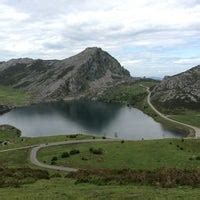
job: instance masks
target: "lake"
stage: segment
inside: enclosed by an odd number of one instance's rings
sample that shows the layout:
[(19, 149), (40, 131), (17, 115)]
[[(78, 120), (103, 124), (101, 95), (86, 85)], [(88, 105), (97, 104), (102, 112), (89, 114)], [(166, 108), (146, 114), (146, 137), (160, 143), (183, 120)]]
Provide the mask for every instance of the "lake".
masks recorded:
[(16, 127), (22, 131), (22, 136), (35, 137), (42, 136), (75, 134), (79, 133), (88, 134), (93, 134), (110, 137), (115, 137), (125, 139), (141, 140), (142, 138), (147, 139), (155, 139), (179, 137), (183, 137), (184, 135), (179, 133), (167, 130), (159, 123), (155, 121), (150, 117), (139, 110), (134, 108), (119, 104), (98, 102), (76, 101), (69, 102), (45, 103), (15, 109), (5, 114), (0, 116), (0, 124), (9, 124)]

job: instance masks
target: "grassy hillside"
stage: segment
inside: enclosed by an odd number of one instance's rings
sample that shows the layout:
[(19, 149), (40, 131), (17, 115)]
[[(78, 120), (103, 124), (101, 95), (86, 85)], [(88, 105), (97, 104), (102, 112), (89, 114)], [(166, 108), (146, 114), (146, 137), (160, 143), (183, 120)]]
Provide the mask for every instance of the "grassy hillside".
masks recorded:
[(10, 87), (0, 86), (0, 104), (11, 105), (17, 105), (15, 106), (25, 105), (29, 103), (30, 99), (30, 95), (21, 90), (14, 89)]
[(126, 84), (120, 85), (106, 91), (105, 92), (100, 98), (100, 100), (108, 102), (116, 102), (133, 105), (136, 106), (136, 107), (141, 105), (141, 103), (143, 100), (147, 95), (148, 94), (145, 88), (140, 86), (143, 85), (149, 87), (155, 86), (154, 85), (159, 82), (152, 80), (148, 79), (146, 80), (140, 80), (130, 84)]
[(178, 113), (176, 114), (169, 114), (170, 118), (175, 119), (175, 120), (190, 124), (192, 125), (200, 128), (200, 110), (180, 110), (176, 112)]
[[(182, 169), (195, 169), (200, 168), (200, 140), (191, 140), (169, 139), (164, 140), (143, 141), (119, 142), (110, 142), (108, 143), (98, 142), (91, 144), (86, 144), (68, 145), (52, 147), (41, 149), (38, 156), (39, 160), (46, 163), (51, 164), (52, 158), (55, 157), (57, 158), (55, 165), (69, 166), (74, 167), (89, 169), (97, 169), (101, 168), (110, 169), (140, 169), (151, 170), (164, 167), (172, 168), (176, 167)], [(62, 158), (62, 154), (65, 152), (71, 153), (69, 152), (74, 149), (79, 150), (80, 154), (72, 155)], [(100, 154), (91, 152), (91, 148), (97, 150), (101, 149), (103, 151), (99, 153)]]

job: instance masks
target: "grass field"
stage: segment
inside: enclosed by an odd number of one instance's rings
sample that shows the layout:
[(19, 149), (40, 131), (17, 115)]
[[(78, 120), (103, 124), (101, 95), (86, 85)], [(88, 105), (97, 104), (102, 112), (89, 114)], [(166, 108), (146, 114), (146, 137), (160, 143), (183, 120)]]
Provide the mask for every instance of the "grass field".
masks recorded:
[(165, 188), (159, 188), (148, 186), (127, 185), (123, 186), (112, 185), (108, 186), (98, 186), (90, 184), (74, 184), (74, 180), (66, 178), (55, 178), (57, 179), (44, 180), (40, 180), (35, 183), (31, 184), (24, 185), (19, 188), (0, 188), (0, 200), (27, 200), (25, 199), (33, 200), (45, 200), (49, 199), (66, 200), (91, 200), (95, 199), (100, 200), (105, 200), (109, 199), (114, 200), (176, 200), (198, 200), (200, 196), (200, 192), (199, 188), (184, 187), (164, 189)]
[(19, 106), (28, 104), (30, 100), (30, 95), (26, 93), (23, 91), (11, 88), (11, 87), (0, 86), (0, 104), (11, 105)]
[[(113, 168), (118, 169), (122, 168), (143, 169), (153, 169), (164, 166), (167, 167), (176, 166), (180, 168), (193, 168), (198, 169), (200, 166), (200, 161), (196, 159), (200, 152), (199, 146), (200, 142), (199, 140), (187, 140), (165, 139), (167, 140), (129, 142), (125, 141), (124, 144), (120, 142), (83, 144), (79, 145), (52, 147), (44, 149), (39, 152), (39, 159), (43, 161), (50, 162), (53, 156), (57, 156), (58, 158), (57, 164), (79, 167), (98, 168)], [(27, 199), (34, 200), (59, 199), (57, 200), (70, 199), (84, 200), (93, 199), (104, 200), (109, 199), (118, 200), (136, 199), (143, 200), (168, 199), (172, 200), (179, 199), (199, 199), (200, 193), (199, 188), (193, 188), (184, 186), (165, 189), (160, 187), (153, 186), (132, 184), (124, 185), (115, 184), (99, 186), (90, 183), (80, 184), (76, 184), (74, 179), (65, 178), (65, 173), (61, 173), (62, 177), (60, 178), (51, 178), (48, 180), (38, 180), (34, 183), (24, 184), (17, 188), (13, 187), (0, 188), (0, 199), (3, 200), (23, 200)], [(45, 143), (59, 141), (92, 138), (92, 136), (79, 135), (75, 138), (71, 138), (67, 136), (60, 136), (36, 138), (27, 138), (23, 139), (18, 136), (14, 130), (9, 133), (1, 130), (0, 133), (1, 139), (15, 141), (13, 145), (11, 142), (8, 146), (0, 148), (11, 148), (15, 146), (22, 146), (39, 143)], [(29, 149), (0, 153), (0, 166), (3, 167), (13, 168), (20, 167), (31, 167), (36, 168), (29, 161), (29, 157), (30, 149)], [(72, 150), (73, 149), (80, 149), (80, 154), (74, 155), (67, 158), (61, 158), (61, 153)], [(95, 155), (88, 151), (90, 147), (103, 149), (103, 155)], [(88, 158), (88, 160), (82, 160), (83, 157)], [(55, 174), (58, 172), (51, 172), (50, 175)]]
[[(38, 157), (40, 161), (50, 164), (53, 157), (57, 157), (56, 165), (68, 166), (73, 167), (89, 169), (97, 169), (101, 168), (112, 169), (142, 169), (151, 170), (164, 167), (168, 167), (172, 168), (174, 167), (182, 169), (200, 169), (200, 140), (191, 140), (169, 139), (164, 140), (142, 141), (130, 142), (126, 141), (124, 143), (118, 142), (98, 142), (91, 144), (79, 144), (58, 146), (45, 148), (40, 150)], [(61, 158), (63, 152), (69, 152), (74, 149), (80, 150), (80, 154), (72, 155), (69, 156), (71, 157)], [(103, 150), (103, 154), (98, 155), (90, 152), (90, 148), (101, 149)]]

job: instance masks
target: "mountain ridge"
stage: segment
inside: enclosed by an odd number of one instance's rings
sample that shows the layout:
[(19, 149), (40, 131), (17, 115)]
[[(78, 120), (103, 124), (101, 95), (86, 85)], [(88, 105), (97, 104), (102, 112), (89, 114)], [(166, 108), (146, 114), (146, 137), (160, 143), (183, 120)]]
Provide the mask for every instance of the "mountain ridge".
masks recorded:
[(12, 59), (6, 62), (0, 63), (0, 85), (10, 86), (14, 88), (19, 88), (29, 92), (33, 93), (37, 102), (44, 101), (58, 100), (62, 99), (86, 97), (95, 97), (104, 90), (110, 87), (124, 82), (131, 81), (132, 79), (129, 72), (121, 66), (117, 60), (105, 51), (97, 47), (89, 47), (78, 54), (62, 60), (47, 60), (26, 58)]
[(200, 108), (200, 65), (198, 65), (184, 72), (177, 74), (173, 76), (167, 77), (162, 81), (158, 84), (156, 85), (152, 91), (152, 95), (151, 97), (153, 102), (161, 105), (167, 108), (181, 107)]

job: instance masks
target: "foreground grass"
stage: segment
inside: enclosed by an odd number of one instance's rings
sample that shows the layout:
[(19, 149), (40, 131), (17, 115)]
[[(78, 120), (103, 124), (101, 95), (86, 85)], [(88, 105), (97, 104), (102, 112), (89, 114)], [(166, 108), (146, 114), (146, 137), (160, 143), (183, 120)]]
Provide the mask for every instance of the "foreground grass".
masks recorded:
[[(78, 145), (53, 147), (42, 150), (39, 154), (40, 160), (48, 162), (52, 159), (52, 156), (57, 156), (58, 158), (57, 164), (70, 165), (74, 165), (75, 167), (104, 168), (114, 168), (118, 169), (122, 168), (143, 169), (152, 169), (164, 166), (176, 166), (180, 168), (193, 168), (198, 169), (200, 165), (200, 161), (196, 160), (196, 156), (200, 154), (200, 148), (199, 150), (200, 140), (184, 140), (168, 139), (166, 140), (129, 142), (125, 141), (124, 143), (119, 142), (105, 143), (80, 144)], [(63, 177), (59, 178), (52, 178), (48, 180), (39, 180), (31, 184), (32, 179), (26, 179), (25, 183), (28, 182), (30, 183), (22, 185), (18, 188), (13, 187), (5, 188), (0, 188), (0, 199), (3, 200), (23, 200), (28, 199), (33, 200), (37, 199), (41, 200), (52, 199), (56, 199), (60, 200), (65, 199), (73, 199), (82, 200), (95, 199), (104, 200), (111, 199), (115, 200), (128, 199), (138, 199), (142, 200), (169, 199), (198, 199), (200, 195), (200, 191), (199, 188), (184, 187), (177, 187), (165, 189), (163, 188), (153, 186), (129, 184), (127, 185), (119, 185), (115, 184), (99, 186), (87, 183), (83, 184), (75, 184), (76, 180), (65, 178), (64, 179), (65, 173), (61, 173)], [(9, 148), (13, 146), (24, 146), (29, 144), (55, 142), (56, 141), (70, 140), (92, 138), (92, 136), (81, 135), (77, 135), (75, 139), (68, 136), (60, 136), (36, 138), (21, 138), (14, 134), (14, 130), (7, 135), (5, 132), (0, 131), (1, 138), (13, 141), (15, 144), (8, 144), (8, 147), (0, 147), (3, 148)], [(32, 166), (29, 162), (29, 149), (0, 153), (0, 163), (1, 167), (7, 167), (11, 168)], [(72, 150), (73, 149), (79, 149), (81, 153), (62, 159), (61, 157), (61, 153)], [(90, 147), (103, 149), (103, 155), (94, 155), (89, 152)], [(82, 160), (83, 157), (88, 158), (88, 160)], [(58, 172), (50, 172), (51, 175)], [(189, 160), (190, 157), (194, 160)], [(11, 136), (13, 133), (13, 139)]]
[(30, 95), (21, 90), (14, 89), (10, 87), (0, 86), (0, 104), (11, 105), (19, 106), (28, 104), (30, 101)]
[[(101, 168), (108, 169), (145, 169), (150, 170), (165, 167), (173, 168), (174, 167), (182, 169), (200, 169), (200, 159), (198, 159), (200, 155), (200, 140), (191, 140), (169, 139), (165, 140), (141, 141), (134, 142), (130, 142), (126, 141), (124, 143), (118, 142), (98, 142), (82, 144), (57, 146), (45, 148), (40, 150), (38, 156), (39, 160), (46, 163), (51, 164), (52, 158), (57, 157), (56, 165), (68, 166), (77, 168), (92, 169), (97, 169)], [(70, 157), (62, 158), (61, 156), (63, 152), (69, 152), (74, 149), (80, 150), (80, 153), (75, 155), (70, 155)], [(98, 155), (90, 152), (90, 147), (97, 149), (101, 148), (103, 150), (103, 154)]]
[(169, 199), (171, 200), (175, 200), (179, 199), (184, 200), (195, 200), (199, 199), (200, 193), (199, 188), (193, 189), (189, 187), (183, 187), (167, 189), (159, 188), (148, 186), (140, 186), (134, 185), (118, 186), (114, 185), (106, 186), (98, 186), (90, 184), (80, 184), (76, 185), (73, 180), (66, 178), (56, 178), (58, 179), (42, 180), (36, 182), (36, 183), (25, 185), (19, 188), (0, 188), (0, 200), (27, 200), (25, 199), (33, 200), (39, 199), (40, 200), (52, 199), (63, 200), (63, 199), (70, 200), (91, 200), (96, 199), (101, 200), (105, 200), (109, 199), (114, 200), (130, 200), (134, 199), (139, 200), (156, 200), (154, 199), (165, 200)]

